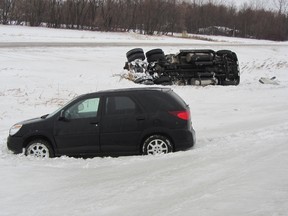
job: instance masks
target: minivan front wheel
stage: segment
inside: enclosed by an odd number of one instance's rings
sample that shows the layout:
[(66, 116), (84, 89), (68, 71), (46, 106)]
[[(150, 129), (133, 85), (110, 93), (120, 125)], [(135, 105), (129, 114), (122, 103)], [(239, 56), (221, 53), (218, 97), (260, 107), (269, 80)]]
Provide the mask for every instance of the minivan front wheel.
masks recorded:
[(28, 144), (26, 148), (25, 155), (34, 157), (39, 158), (48, 158), (53, 156), (53, 151), (48, 142), (44, 140), (33, 140)]
[(145, 140), (143, 146), (143, 154), (148, 155), (152, 155), (165, 154), (173, 151), (172, 145), (170, 141), (167, 137), (160, 135), (152, 135)]

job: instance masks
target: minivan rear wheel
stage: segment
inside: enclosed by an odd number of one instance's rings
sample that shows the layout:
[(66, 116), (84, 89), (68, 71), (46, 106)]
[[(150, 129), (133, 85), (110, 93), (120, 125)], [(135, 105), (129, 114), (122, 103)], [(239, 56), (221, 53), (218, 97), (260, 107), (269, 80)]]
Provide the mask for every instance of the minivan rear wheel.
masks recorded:
[(166, 137), (162, 135), (152, 135), (145, 140), (143, 146), (143, 154), (148, 155), (152, 155), (165, 154), (173, 151), (172, 145), (169, 139)]
[(46, 158), (53, 157), (53, 151), (50, 145), (47, 141), (41, 139), (37, 139), (30, 142), (27, 146), (25, 151), (25, 155), (34, 157), (39, 158)]

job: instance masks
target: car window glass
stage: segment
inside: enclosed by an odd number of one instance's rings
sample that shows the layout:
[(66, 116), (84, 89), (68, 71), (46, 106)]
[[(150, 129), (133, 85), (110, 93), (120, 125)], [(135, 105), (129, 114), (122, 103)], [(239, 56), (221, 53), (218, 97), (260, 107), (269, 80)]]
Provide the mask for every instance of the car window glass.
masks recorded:
[(180, 104), (182, 105), (180, 106), (187, 107), (188, 106), (184, 100), (178, 95), (174, 92), (173, 91), (169, 91), (169, 93), (172, 97), (173, 98)]
[(141, 97), (142, 104), (145, 108), (147, 110), (150, 112), (166, 111), (173, 110), (177, 110), (180, 108), (178, 103), (167, 94), (151, 94), (143, 93), (138, 95)]
[(105, 112), (107, 114), (122, 114), (135, 113), (136, 111), (136, 105), (134, 101), (129, 97), (125, 96), (114, 96), (110, 97), (107, 97), (106, 101)]
[(78, 102), (73, 105), (66, 110), (65, 113), (65, 117), (69, 119), (74, 119), (87, 118), (96, 117), (99, 105), (99, 98), (89, 98), (91, 99), (86, 99)]

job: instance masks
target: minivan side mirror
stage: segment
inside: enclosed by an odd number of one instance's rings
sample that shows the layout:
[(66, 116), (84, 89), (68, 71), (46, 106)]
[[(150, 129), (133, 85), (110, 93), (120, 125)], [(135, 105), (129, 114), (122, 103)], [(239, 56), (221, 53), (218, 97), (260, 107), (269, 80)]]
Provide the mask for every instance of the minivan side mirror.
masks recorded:
[(63, 110), (61, 110), (60, 115), (58, 119), (60, 121), (68, 121), (68, 120), (65, 116), (65, 111)]

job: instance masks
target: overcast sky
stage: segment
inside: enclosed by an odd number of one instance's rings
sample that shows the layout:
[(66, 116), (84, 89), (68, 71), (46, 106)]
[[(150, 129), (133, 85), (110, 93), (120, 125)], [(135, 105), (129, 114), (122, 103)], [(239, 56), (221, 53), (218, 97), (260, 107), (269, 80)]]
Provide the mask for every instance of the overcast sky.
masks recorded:
[[(251, 5), (252, 5), (257, 8), (274, 9), (274, 10), (277, 9), (275, 2), (277, 2), (280, 0), (211, 0), (209, 1), (213, 1), (215, 3), (232, 4), (240, 8), (242, 6), (246, 3), (246, 4)], [(207, 1), (208, 2), (209, 0), (190, 0), (191, 2), (195, 1), (196, 2), (203, 2)], [(287, 1), (288, 3), (288, 0)]]
[[(222, 1), (227, 3), (231, 3), (236, 5), (237, 6), (241, 7), (242, 5), (246, 3), (250, 5), (251, 3), (253, 6), (262, 7), (267, 9), (271, 8), (275, 8), (275, 5), (274, 0), (218, 0), (219, 1), (221, 2)], [(216, 1), (217, 1), (217, 0), (214, 0)]]

